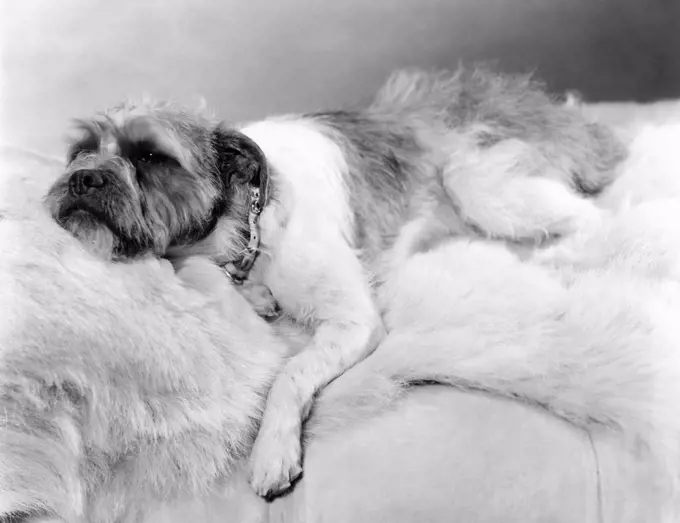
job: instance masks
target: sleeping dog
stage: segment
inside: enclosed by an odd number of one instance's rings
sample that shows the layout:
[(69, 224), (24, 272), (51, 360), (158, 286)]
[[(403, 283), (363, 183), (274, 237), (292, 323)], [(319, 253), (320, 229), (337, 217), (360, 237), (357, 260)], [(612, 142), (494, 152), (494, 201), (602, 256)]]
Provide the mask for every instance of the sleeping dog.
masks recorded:
[(385, 332), (381, 318), (380, 287), (410, 254), (427, 249), (442, 238), (462, 234), (516, 241), (534, 241), (569, 233), (598, 219), (599, 214), (588, 198), (610, 183), (625, 152), (608, 130), (583, 118), (577, 108), (553, 100), (538, 83), (526, 76), (499, 75), (483, 69), (459, 70), (452, 74), (402, 70), (392, 75), (370, 103), (356, 109), (275, 117), (236, 128), (221, 124), (205, 113), (181, 110), (168, 103), (124, 103), (79, 124), (82, 134), (71, 147), (66, 171), (50, 190), (46, 200), (55, 219), (101, 257), (122, 261), (149, 254), (181, 260), (193, 255), (210, 256), (236, 284), (248, 279), (243, 291), (266, 287), (286, 314), (312, 331), (311, 345), (287, 362), (270, 389), (266, 411), (251, 456), (251, 486), (265, 498), (284, 492), (301, 473), (301, 426), (321, 388), (372, 352)]

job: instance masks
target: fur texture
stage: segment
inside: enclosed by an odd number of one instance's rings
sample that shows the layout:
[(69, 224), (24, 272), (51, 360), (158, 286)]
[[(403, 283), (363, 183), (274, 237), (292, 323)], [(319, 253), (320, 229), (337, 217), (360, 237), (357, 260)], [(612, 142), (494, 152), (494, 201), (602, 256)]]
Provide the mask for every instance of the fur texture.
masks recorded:
[(665, 488), (664, 523), (680, 518), (680, 418), (676, 407), (680, 394), (680, 332), (676, 326), (680, 305), (680, 207), (680, 162), (673, 146), (680, 137), (680, 125), (644, 131), (633, 144), (630, 159), (624, 167), (624, 175), (598, 200), (604, 213), (598, 227), (585, 230), (555, 246), (536, 253), (529, 262), (521, 262), (501, 246), (467, 239), (446, 242), (429, 252), (414, 255), (392, 279), (389, 289), (391, 308), (386, 318), (390, 335), (378, 350), (334, 389), (333, 385), (317, 401), (319, 416), (312, 415), (311, 434), (339, 429), (332, 419), (345, 420), (375, 415), (416, 383), (447, 383), (461, 388), (487, 391), (532, 403), (596, 434), (614, 431), (622, 435), (632, 452), (654, 460)]
[(288, 489), (301, 472), (300, 429), (317, 391), (372, 352), (385, 335), (379, 304), (387, 308), (386, 300), (375, 300), (374, 288), (389, 280), (412, 253), (427, 249), (441, 239), (461, 234), (518, 241), (565, 235), (597, 221), (600, 213), (584, 196), (597, 193), (613, 179), (624, 149), (606, 128), (583, 118), (578, 109), (554, 101), (529, 77), (501, 75), (480, 69), (453, 73), (398, 72), (390, 78), (369, 105), (352, 110), (275, 117), (234, 130), (165, 106), (123, 106), (96, 117), (72, 151), (68, 170), (47, 197), (55, 219), (106, 257), (133, 258), (148, 252), (164, 255), (208, 254), (217, 261), (227, 261), (243, 247), (247, 220), (244, 184), (271, 177), (271, 198), (262, 215), (261, 255), (251, 274), (252, 282), (265, 285), (287, 314), (314, 331), (310, 346), (288, 362), (272, 385), (264, 418), (252, 455), (252, 485), (261, 496), (277, 495)]
[(230, 475), (236, 462), (247, 455), (258, 425), (268, 387), (287, 348), (220, 275), (219, 269), (202, 258), (187, 259), (177, 278), (169, 264), (150, 259), (131, 265), (111, 265), (86, 254), (81, 246), (44, 215), (0, 219), (0, 241), (4, 247), (0, 267), (0, 340), (0, 514), (56, 515), (71, 523), (82, 521), (136, 521), (156, 503), (183, 495), (204, 495), (221, 478)]
[[(5, 424), (0, 436), (0, 513), (54, 514), (72, 523), (85, 513), (87, 522), (131, 521), (157, 499), (208, 490), (234, 457), (247, 451), (262, 404), (261, 392), (271, 380), (284, 347), (271, 338), (269, 327), (254, 316), (230, 287), (216, 288), (212, 266), (199, 260), (183, 277), (199, 289), (190, 289), (154, 259), (112, 266), (93, 257), (41, 213), (25, 216), (24, 200), (2, 199), (0, 278), (0, 419)], [(636, 141), (622, 177), (602, 199), (613, 212), (589, 242), (589, 234), (575, 236), (568, 250), (550, 252), (530, 263), (521, 263), (498, 246), (467, 240), (447, 242), (415, 256), (402, 270), (399, 286), (388, 288), (396, 305), (386, 320), (394, 328), (381, 348), (325, 390), (311, 412), (308, 433), (336, 432), (395, 404), (393, 400), (423, 381), (434, 381), (506, 395), (550, 411), (593, 432), (621, 434), (638, 460), (657, 459), (665, 472), (662, 478), (671, 490), (678, 476), (677, 444), (678, 367), (675, 317), (677, 313), (677, 194), (669, 191), (677, 174), (679, 126), (649, 132)], [(678, 520), (671, 504), (678, 491), (668, 490), (664, 499), (665, 523)], [(647, 195), (629, 209), (620, 210), (617, 194)], [(288, 328), (289, 339), (306, 343)]]
[(310, 347), (288, 363), (272, 386), (263, 423), (252, 456), (252, 485), (263, 497), (285, 491), (301, 471), (300, 426), (317, 391), (371, 352), (384, 334), (377, 306), (388, 310), (392, 306), (379, 289), (376, 303), (370, 283), (388, 284), (405, 259), (439, 239), (464, 234), (518, 241), (568, 234), (598, 220), (600, 212), (583, 195), (597, 193), (612, 180), (625, 153), (620, 143), (601, 125), (586, 121), (578, 111), (556, 103), (531, 78), (498, 75), (484, 70), (460, 71), (452, 75), (405, 71), (393, 75), (368, 106), (356, 110), (273, 118), (243, 127), (242, 131), (261, 147), (269, 164), (278, 197), (262, 215), (262, 246), (264, 257), (255, 268), (252, 278), (265, 284), (288, 314), (313, 326), (314, 336)]

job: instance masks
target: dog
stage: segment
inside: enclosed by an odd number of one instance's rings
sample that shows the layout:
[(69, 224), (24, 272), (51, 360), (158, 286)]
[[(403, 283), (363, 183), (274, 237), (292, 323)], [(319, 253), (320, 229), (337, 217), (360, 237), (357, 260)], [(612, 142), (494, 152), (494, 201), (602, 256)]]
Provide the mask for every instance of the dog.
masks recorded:
[(45, 198), (53, 218), (103, 259), (127, 260), (149, 255), (179, 259), (197, 255), (211, 257), (236, 284), (247, 280), (243, 293), (265, 286), (284, 313), (313, 333), (310, 345), (287, 362), (270, 389), (265, 412), (251, 456), (251, 485), (259, 495), (269, 499), (287, 491), (302, 472), (301, 425), (311, 410), (314, 396), (326, 385), (372, 352), (385, 335), (380, 289), (405, 260), (451, 236), (467, 235), (519, 242), (566, 235), (599, 219), (599, 212), (589, 199), (612, 181), (626, 150), (606, 127), (587, 121), (576, 107), (556, 102), (539, 82), (526, 75), (500, 75), (483, 68), (461, 69), (454, 72), (398, 71), (391, 76), (369, 103), (347, 110), (280, 116), (241, 126), (227, 126), (204, 112), (190, 112), (167, 103), (125, 102), (78, 124), (82, 134), (70, 148), (67, 168)]

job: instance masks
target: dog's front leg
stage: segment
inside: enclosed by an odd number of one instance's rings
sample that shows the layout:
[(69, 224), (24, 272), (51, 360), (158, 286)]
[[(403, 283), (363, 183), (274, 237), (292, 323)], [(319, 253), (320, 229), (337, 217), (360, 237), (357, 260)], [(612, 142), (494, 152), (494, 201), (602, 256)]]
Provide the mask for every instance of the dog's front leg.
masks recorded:
[(287, 490), (302, 472), (301, 439), (301, 427), (310, 410), (314, 395), (327, 384), (370, 353), (382, 337), (382, 327), (367, 324), (352, 324), (327, 323), (319, 326), (311, 346), (290, 360), (276, 379), (270, 391), (262, 423), (251, 456), (251, 485), (258, 495), (267, 498), (275, 497)]
[[(343, 266), (342, 274), (320, 276), (324, 283), (319, 286), (319, 280), (306, 273), (306, 284), (299, 289), (313, 304), (317, 325), (311, 344), (290, 360), (276, 378), (270, 390), (260, 429), (251, 454), (251, 485), (257, 494), (266, 498), (272, 498), (286, 491), (302, 473), (301, 438), (301, 427), (311, 408), (315, 394), (338, 376), (372, 352), (384, 336), (382, 322), (368, 285), (358, 264), (358, 260), (354, 259)], [(348, 275), (348, 265), (356, 266), (357, 270)]]

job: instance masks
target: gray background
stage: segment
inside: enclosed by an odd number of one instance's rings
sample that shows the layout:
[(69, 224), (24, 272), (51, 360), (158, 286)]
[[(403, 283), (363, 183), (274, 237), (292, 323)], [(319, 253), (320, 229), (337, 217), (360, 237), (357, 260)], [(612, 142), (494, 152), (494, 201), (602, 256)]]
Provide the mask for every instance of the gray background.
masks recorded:
[(2, 128), (4, 141), (47, 152), (62, 153), (62, 139), (71, 117), (85, 116), (128, 95), (147, 94), (187, 102), (202, 94), (222, 117), (232, 120), (251, 119), (275, 112), (330, 108), (369, 95), (392, 69), (402, 66), (453, 67), (461, 60), (497, 60), (498, 67), (512, 71), (536, 70), (555, 89), (578, 88), (592, 100), (650, 100), (680, 95), (680, 0), (127, 0), (2, 0)]

